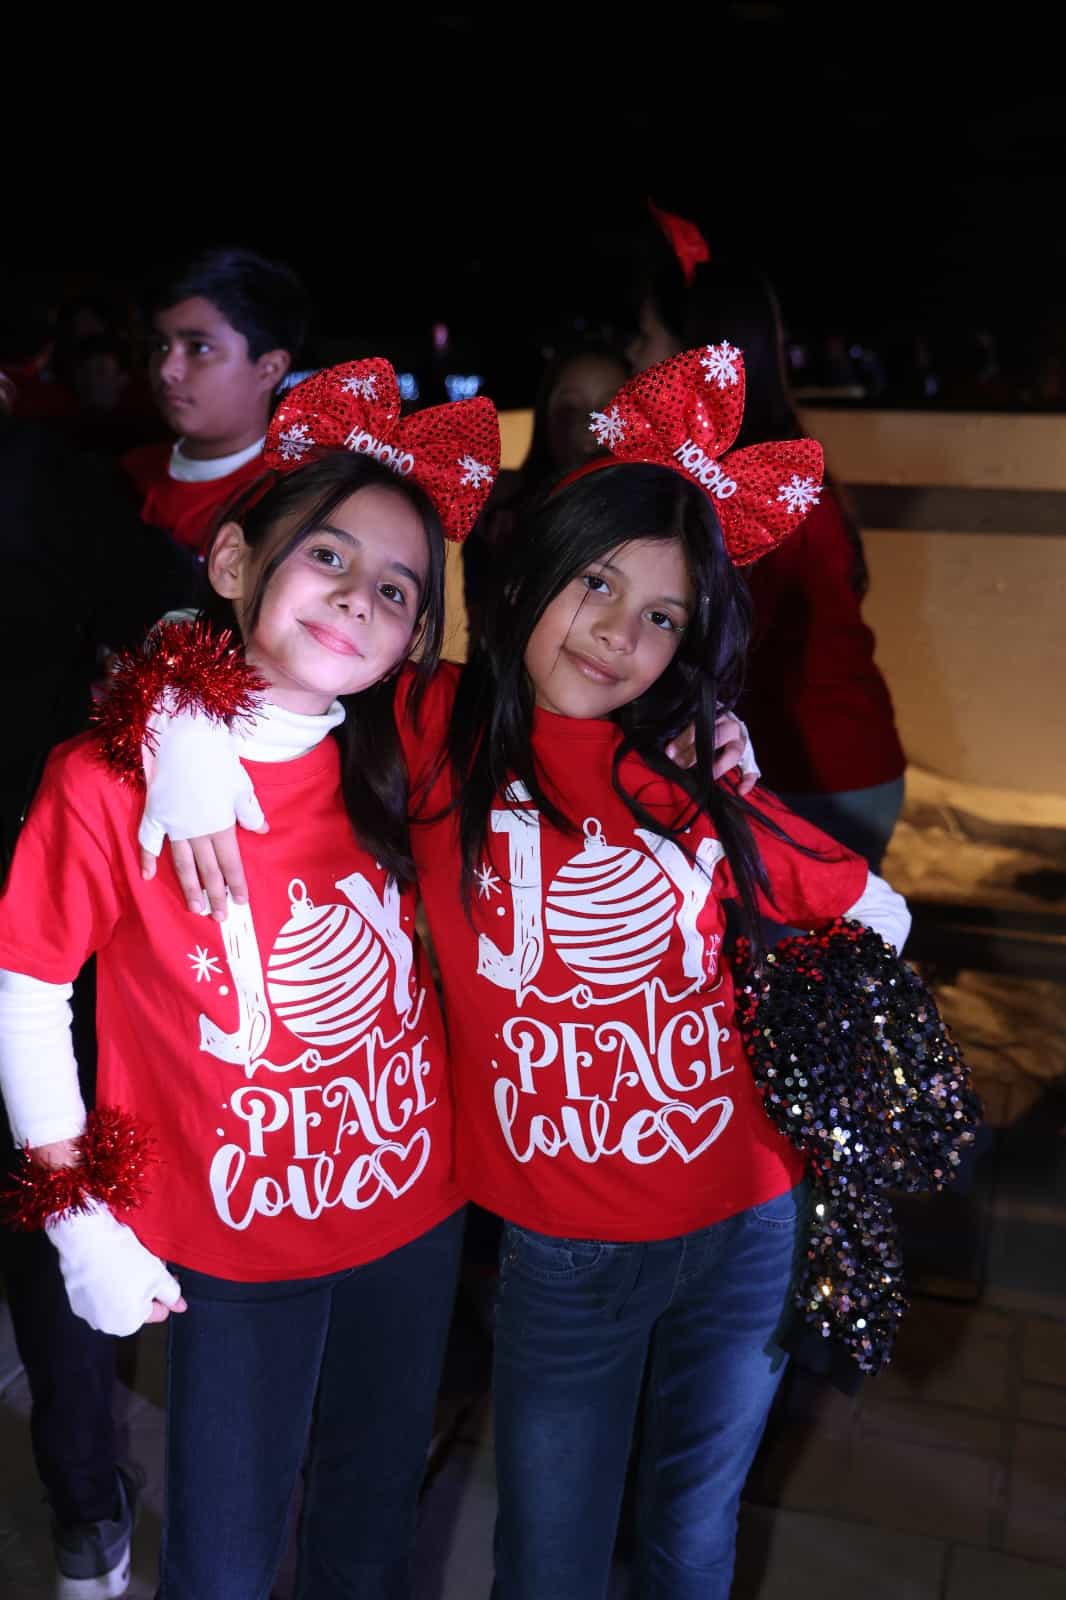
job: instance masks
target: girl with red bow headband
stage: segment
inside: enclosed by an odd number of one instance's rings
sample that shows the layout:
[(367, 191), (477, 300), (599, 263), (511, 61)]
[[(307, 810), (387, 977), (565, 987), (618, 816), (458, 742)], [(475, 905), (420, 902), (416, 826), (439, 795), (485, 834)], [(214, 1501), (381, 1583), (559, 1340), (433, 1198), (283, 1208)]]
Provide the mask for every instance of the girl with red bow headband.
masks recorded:
[[(496, 1591), (501, 1600), (590, 1599), (605, 1592), (636, 1411), (647, 1367), (637, 1592), (680, 1600), (724, 1600), (730, 1587), (738, 1496), (786, 1358), (779, 1341), (805, 1221), (804, 1159), (768, 1123), (735, 1027), (732, 964), (723, 949), (724, 902), (737, 899), (754, 940), (767, 910), (809, 926), (846, 914), (901, 942), (908, 921), (903, 903), (860, 860), (787, 812), (769, 795), (711, 781), (716, 703), (730, 704), (740, 686), (749, 615), (738, 568), (788, 536), (820, 493), (821, 451), (809, 440), (730, 450), (742, 414), (744, 375), (740, 350), (725, 345), (691, 351), (629, 382), (590, 423), (606, 455), (563, 481), (500, 552), (495, 598), (466, 668), (439, 671), (416, 709), (402, 690), (398, 716), (413, 792), (412, 856), (440, 963), (456, 1102), (456, 1176), (466, 1194), (505, 1219), (496, 1338), (495, 1406), (500, 1500)], [(682, 774), (661, 754), (667, 738), (694, 724), (699, 763)]]
[[(287, 397), (272, 421), (263, 458), (269, 471), (216, 534), (207, 559), (216, 616), (243, 639), (243, 653), (198, 627), (163, 625), (142, 664), (123, 663), (103, 719), (115, 774), (99, 761), (96, 736), (79, 738), (55, 751), (19, 841), (0, 909), (0, 1077), (14, 1136), (28, 1151), (13, 1204), (24, 1226), (44, 1226), (57, 1251), (72, 1308), (95, 1327), (119, 1336), (170, 1318), (166, 1503), (160, 1592), (206, 1600), (252, 1600), (269, 1593), (310, 1434), (301, 1530), (299, 1592), (320, 1597), (403, 1593), (459, 1258), (462, 1198), (452, 1179), (451, 1115), (440, 1013), (417, 936), (405, 782), (392, 705), (400, 666), (420, 643), (404, 696), (416, 704), (437, 660), (443, 617), (444, 537), (461, 538), (480, 509), (498, 466), (499, 435), (492, 403), (477, 398), (403, 418), (392, 367), (374, 359), (320, 374)], [(183, 891), (168, 861), (150, 885), (138, 855), (139, 788), (143, 745), (178, 738), (186, 782), (198, 783), (196, 740), (202, 722), (238, 711), (232, 755), (250, 822), (249, 771), (271, 814), (246, 848), (248, 894), (227, 920), (190, 927)], [(80, 1098), (66, 1003), (72, 979), (95, 951), (99, 1000), (99, 1107), (87, 1117)]]
[[(743, 414), (744, 364), (739, 349), (724, 343), (688, 351), (632, 379), (590, 423), (605, 455), (566, 477), (499, 550), (495, 603), (454, 694), (440, 675), (427, 695), (425, 719), (449, 738), (447, 771), (423, 763), (413, 842), (421, 892), (439, 955), (456, 1099), (456, 1177), (472, 1200), (505, 1218), (495, 1336), (494, 1405), (499, 1502), (496, 1547), (498, 1600), (598, 1600), (606, 1591), (636, 1412), (647, 1372), (639, 1472), (635, 1593), (678, 1600), (727, 1600), (739, 1495), (787, 1357), (782, 1342), (806, 1221), (805, 1157), (769, 1126), (735, 1025), (732, 962), (723, 947), (725, 902), (733, 900), (757, 948), (762, 914), (810, 927), (847, 915), (902, 943), (908, 922), (904, 903), (857, 858), (756, 789), (748, 798), (711, 780), (715, 705), (733, 703), (742, 681), (750, 609), (739, 569), (774, 547), (799, 524), (821, 491), (821, 449), (810, 439), (731, 449)], [(665, 740), (691, 722), (699, 760), (681, 774), (661, 754)], [(467, 917), (453, 914), (460, 888)]]

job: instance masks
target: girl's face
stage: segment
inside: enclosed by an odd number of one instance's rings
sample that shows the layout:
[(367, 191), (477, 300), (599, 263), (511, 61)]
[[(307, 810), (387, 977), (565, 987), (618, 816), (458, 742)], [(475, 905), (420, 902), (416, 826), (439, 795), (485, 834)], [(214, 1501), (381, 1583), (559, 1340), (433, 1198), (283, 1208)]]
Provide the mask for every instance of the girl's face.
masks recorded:
[(659, 678), (675, 656), (696, 601), (681, 541), (642, 539), (615, 548), (580, 572), (550, 602), (530, 636), (524, 659), (538, 707), (576, 719), (604, 718), (639, 697)]
[(636, 374), (679, 353), (682, 347), (678, 340), (662, 321), (654, 300), (649, 297), (642, 303), (639, 319), (639, 330), (627, 347), (626, 354)]
[(217, 591), (234, 601), (245, 638), (245, 657), (271, 685), (271, 701), (294, 712), (321, 715), (337, 696), (357, 693), (385, 677), (401, 663), (410, 650), (429, 567), (428, 541), (420, 516), (403, 494), (380, 485), (367, 485), (336, 507), (276, 569), (263, 592), (259, 613), (249, 632), (246, 620), (261, 570), (302, 514), (297, 512), (255, 551), (247, 546), (237, 523), (226, 524), (211, 549), (210, 578)]
[(586, 354), (574, 358), (564, 366), (549, 399), (547, 420), (550, 446), (555, 467), (560, 474), (573, 470), (603, 451), (588, 423), (591, 412), (604, 410), (629, 375), (623, 363), (602, 355)]

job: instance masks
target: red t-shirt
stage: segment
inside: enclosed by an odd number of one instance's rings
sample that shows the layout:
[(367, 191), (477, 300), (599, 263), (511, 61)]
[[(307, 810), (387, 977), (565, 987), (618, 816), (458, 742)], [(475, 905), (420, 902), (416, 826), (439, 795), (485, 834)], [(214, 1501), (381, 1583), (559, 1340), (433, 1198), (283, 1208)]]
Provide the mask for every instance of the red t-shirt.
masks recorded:
[(874, 659), (874, 636), (862, 619), (860, 601), (852, 584), (853, 548), (835, 496), (826, 488), (821, 503), (811, 511), (794, 534), (748, 570), (756, 620), (745, 694), (741, 706), (765, 782), (778, 791), (832, 793), (870, 787), (899, 778), (905, 765), (888, 689)]
[(137, 448), (123, 456), (121, 464), (132, 480), (141, 498), (141, 520), (166, 531), (180, 544), (200, 554), (210, 538), (220, 515), (234, 498), (264, 473), (260, 455), (224, 476), (206, 481), (187, 482), (170, 476), (169, 467), (173, 446), (168, 442)]
[[(537, 711), (533, 744), (547, 787), (584, 832), (563, 834), (530, 809), (499, 805), (492, 813), (492, 847), (484, 856), (469, 921), (458, 904), (458, 834), (454, 818), (414, 826), (420, 886), (441, 971), (456, 1101), (456, 1179), (473, 1200), (515, 1222), (554, 1235), (624, 1240), (666, 1238), (704, 1227), (785, 1191), (802, 1176), (804, 1159), (768, 1122), (736, 1032), (731, 965), (722, 952), (723, 902), (736, 891), (710, 820), (700, 819), (685, 837), (697, 866), (673, 842), (640, 828), (612, 787), (611, 766), (620, 731), (610, 721), (579, 721)], [(762, 795), (757, 804), (783, 821), (795, 839), (826, 852), (823, 861), (808, 857), (756, 829), (780, 920), (800, 924), (828, 920), (850, 908), (866, 886), (867, 864)], [(443, 669), (427, 695), (420, 733), (401, 723), (416, 782), (445, 730), (455, 678)], [(683, 795), (633, 757), (622, 764), (622, 779), (651, 813), (672, 819), (686, 803)], [(448, 797), (443, 777), (425, 802), (427, 817)]]
[(70, 982), (92, 952), (97, 952), (98, 1103), (122, 1106), (152, 1129), (157, 1159), (145, 1205), (123, 1217), (151, 1251), (180, 1265), (241, 1282), (280, 1280), (328, 1274), (382, 1256), (435, 1226), (462, 1203), (451, 1179), (451, 1116), (439, 1006), (413, 926), (414, 892), (399, 894), (354, 839), (340, 794), (338, 746), (331, 737), (296, 761), (248, 764), (271, 825), (269, 834), (242, 837), (251, 908), (232, 907), (224, 925), (187, 912), (166, 852), (154, 883), (141, 879), (136, 838), (142, 796), (119, 783), (100, 762), (95, 738), (83, 735), (53, 753), (20, 838), (0, 908), (0, 966), (52, 983)]

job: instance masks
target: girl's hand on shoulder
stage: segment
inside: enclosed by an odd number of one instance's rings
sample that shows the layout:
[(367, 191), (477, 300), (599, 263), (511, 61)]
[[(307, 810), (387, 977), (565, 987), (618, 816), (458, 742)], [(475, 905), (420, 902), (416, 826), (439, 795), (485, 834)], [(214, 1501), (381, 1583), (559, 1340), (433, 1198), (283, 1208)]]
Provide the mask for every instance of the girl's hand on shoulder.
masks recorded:
[(151, 722), (153, 750), (145, 749), (143, 758), (147, 792), (145, 806), (138, 832), (142, 877), (152, 879), (164, 840), (169, 838), (175, 871), (190, 911), (225, 920), (229, 897), (237, 904), (247, 904), (248, 892), (234, 824), (265, 834), (269, 829), (251, 781), (240, 761), (229, 728), (198, 712), (159, 713)]
[[(188, 909), (198, 915), (210, 915), (220, 921), (226, 920), (229, 902), (240, 905), (248, 903), (248, 890), (235, 826), (214, 833), (183, 840), (170, 839), (170, 848), (172, 863)], [(142, 876), (146, 879), (154, 878), (157, 864), (155, 855), (142, 846), (140, 853)], [(256, 832), (269, 831), (265, 823)]]
[[(745, 724), (732, 714), (723, 712), (716, 718), (715, 733), (715, 753), (712, 775), (717, 782), (738, 767), (741, 775), (736, 791), (741, 795), (747, 795), (758, 781), (760, 774)], [(666, 747), (665, 754), (681, 768), (687, 770), (692, 768), (696, 763), (695, 728), (691, 723)]]

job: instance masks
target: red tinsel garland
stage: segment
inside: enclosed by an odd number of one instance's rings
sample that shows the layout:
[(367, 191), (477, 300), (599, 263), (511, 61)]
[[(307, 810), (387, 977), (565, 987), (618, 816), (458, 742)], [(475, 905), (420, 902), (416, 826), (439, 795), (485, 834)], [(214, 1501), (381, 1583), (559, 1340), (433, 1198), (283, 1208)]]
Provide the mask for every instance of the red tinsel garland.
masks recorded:
[(117, 1212), (129, 1211), (143, 1203), (147, 1189), (146, 1172), (152, 1161), (152, 1139), (131, 1116), (117, 1108), (104, 1106), (89, 1112), (84, 1132), (75, 1140), (76, 1162), (53, 1168), (32, 1160), (28, 1151), (22, 1151), (12, 1175), (12, 1188), (0, 1194), (0, 1205), (5, 1223), (15, 1230), (34, 1231), (63, 1216), (84, 1211), (91, 1200), (101, 1201)]
[(106, 699), (93, 709), (93, 719), (98, 726), (102, 757), (123, 781), (144, 784), (142, 749), (154, 750), (154, 735), (148, 724), (152, 714), (164, 706), (171, 712), (195, 710), (219, 722), (230, 722), (253, 714), (266, 684), (246, 661), (230, 631), (214, 632), (207, 623), (167, 622), (158, 625), (139, 652), (123, 652), (118, 659)]

